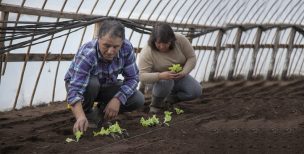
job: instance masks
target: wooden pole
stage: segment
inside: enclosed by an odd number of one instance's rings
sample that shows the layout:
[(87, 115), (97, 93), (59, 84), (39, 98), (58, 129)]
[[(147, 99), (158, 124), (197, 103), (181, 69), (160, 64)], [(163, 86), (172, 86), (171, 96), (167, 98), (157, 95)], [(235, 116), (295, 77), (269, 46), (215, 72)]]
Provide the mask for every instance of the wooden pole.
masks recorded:
[(209, 80), (211, 81), (215, 80), (215, 69), (216, 71), (218, 57), (221, 50), (221, 46), (222, 40), (224, 33), (223, 29), (222, 31), (221, 29), (218, 34), (218, 38), (216, 44), (216, 49), (214, 55), (213, 61), (211, 67), (211, 71), (209, 76)]
[[(4, 18), (5, 18), (4, 16), (5, 12), (0, 12), (0, 21), (3, 23), (0, 23), (0, 27), (2, 28), (5, 27), (5, 22)], [(2, 70), (2, 64), (4, 60), (4, 54), (0, 55), (0, 83), (1, 85)], [(5, 36), (5, 34), (1, 29), (0, 32), (1, 30), (0, 36), (1, 38)], [(4, 42), (0, 42), (0, 48), (3, 47), (4, 47)]]
[[(23, 66), (21, 75), (18, 87), (15, 98), (13, 105), (13, 108), (11, 109), (15, 110), (16, 108), (19, 95), (21, 87), (23, 80), (24, 72), (26, 67), (28, 56), (29, 55), (31, 46), (29, 46), (26, 54), (24, 60), (24, 64)], [(16, 19), (16, 21), (15, 26), (16, 26), (18, 21), (20, 20), (20, 15), (22, 14), (18, 13)], [(21, 6), (22, 7), (24, 6), (25, 0), (23, 0)], [(10, 45), (12, 45), (12, 39), (10, 42)], [(9, 51), (7, 54), (8, 57), (9, 53)], [(7, 62), (6, 64), (5, 62), (5, 68), (6, 66)], [(33, 39), (33, 36), (32, 37)]]
[(274, 68), (275, 60), (279, 47), (280, 38), (281, 28), (277, 28), (275, 35), (274, 49), (273, 50), (270, 61), (270, 64), (267, 75), (267, 79), (272, 79), (273, 70)]
[(253, 54), (249, 69), (248, 75), (247, 77), (248, 79), (252, 79), (254, 78), (253, 75), (253, 71), (255, 66), (257, 54), (258, 54), (260, 47), (260, 42), (262, 33), (262, 29), (259, 27), (257, 30), (256, 38), (254, 46)]
[(99, 23), (95, 23), (94, 26), (93, 39), (97, 39), (98, 37), (99, 29), (101, 25), (101, 22), (97, 22)]
[[(5, 56), (9, 53), (7, 53), (0, 56), (0, 82), (1, 80), (1, 76), (4, 75), (6, 67), (7, 62), (6, 59), (7, 56)], [(1, 17), (1, 21), (3, 21), (3, 22), (0, 27), (1, 27), (5, 28), (7, 25), (8, 24), (4, 22), (7, 21), (8, 21), (8, 17), (9, 13), (7, 12), (2, 12)], [(4, 47), (4, 42), (1, 42), (0, 44), (0, 48), (3, 47)], [(0, 37), (5, 37), (5, 33), (4, 32), (2, 34), (1, 32)], [(2, 32), (2, 30), (0, 31)]]
[(238, 28), (237, 33), (235, 45), (234, 51), (231, 64), (228, 75), (228, 80), (232, 80), (233, 79), (233, 75), (236, 63), (237, 56), (240, 48), (240, 42), (242, 34), (242, 29), (240, 28)]
[(283, 66), (282, 79), (286, 79), (288, 78), (287, 75), (288, 70), (289, 66), (291, 54), (293, 50), (294, 40), (296, 32), (297, 31), (293, 28), (292, 27), (290, 34), (289, 42), (287, 51), (286, 58), (285, 62)]

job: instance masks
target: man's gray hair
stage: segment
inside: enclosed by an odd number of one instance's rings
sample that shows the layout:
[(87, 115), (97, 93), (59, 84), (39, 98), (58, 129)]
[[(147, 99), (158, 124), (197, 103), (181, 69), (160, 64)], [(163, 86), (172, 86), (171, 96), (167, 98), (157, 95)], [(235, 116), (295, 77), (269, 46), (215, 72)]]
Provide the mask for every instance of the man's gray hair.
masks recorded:
[(108, 34), (112, 37), (113, 37), (113, 36), (122, 38), (123, 41), (125, 38), (125, 30), (124, 25), (119, 22), (118, 20), (113, 20), (113, 19), (111, 20), (104, 20), (101, 24), (98, 35), (98, 38), (100, 38)]

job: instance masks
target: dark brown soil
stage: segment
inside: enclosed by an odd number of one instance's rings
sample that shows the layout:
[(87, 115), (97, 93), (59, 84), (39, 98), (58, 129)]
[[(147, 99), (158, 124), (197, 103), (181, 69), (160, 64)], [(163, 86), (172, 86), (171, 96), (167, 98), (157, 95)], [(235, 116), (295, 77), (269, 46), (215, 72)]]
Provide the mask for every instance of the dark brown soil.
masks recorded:
[[(127, 129), (130, 137), (122, 139), (114, 139), (110, 137), (93, 137), (91, 128), (78, 143), (65, 143), (66, 137), (73, 137), (72, 128), (74, 120), (70, 111), (65, 110), (65, 103), (54, 103), (48, 106), (33, 108), (21, 109), (23, 110), (0, 113), (0, 153), (41, 153), (45, 154), (50, 153), (155, 153), (242, 153), (268, 153), (281, 154), (290, 153), (304, 153), (304, 80), (296, 80), (292, 81), (241, 81), (208, 83), (204, 84), (203, 96), (199, 100), (188, 102), (181, 102), (176, 104), (186, 112), (181, 115), (174, 114), (170, 126), (158, 126), (147, 128), (140, 126), (139, 120), (142, 116), (146, 117), (150, 115), (139, 111), (120, 115), (118, 119), (121, 127)], [(159, 114), (160, 120), (163, 114)]]

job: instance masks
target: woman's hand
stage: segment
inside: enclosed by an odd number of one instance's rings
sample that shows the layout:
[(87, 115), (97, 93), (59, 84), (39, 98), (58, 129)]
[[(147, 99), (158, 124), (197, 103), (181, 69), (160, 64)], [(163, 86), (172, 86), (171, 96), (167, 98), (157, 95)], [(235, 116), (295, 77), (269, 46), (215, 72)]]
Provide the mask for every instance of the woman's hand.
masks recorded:
[(167, 80), (174, 79), (172, 80), (176, 79), (180, 79), (186, 76), (186, 74), (181, 72), (177, 73), (169, 71), (164, 71), (166, 72), (161, 72), (159, 75), (159, 79), (166, 80)]
[(170, 71), (167, 71), (159, 73), (159, 79), (164, 80), (177, 79), (175, 78), (179, 75), (178, 74)]
[(186, 76), (186, 74), (181, 72), (180, 72), (176, 74), (176, 79), (180, 79)]

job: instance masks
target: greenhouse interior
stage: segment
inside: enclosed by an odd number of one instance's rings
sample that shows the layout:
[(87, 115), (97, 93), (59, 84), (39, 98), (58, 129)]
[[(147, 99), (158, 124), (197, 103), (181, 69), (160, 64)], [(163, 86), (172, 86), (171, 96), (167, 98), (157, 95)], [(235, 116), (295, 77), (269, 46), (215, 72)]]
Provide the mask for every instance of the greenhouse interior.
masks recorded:
[[(143, 153), (304, 153), (304, 101), (304, 0), (148, 0), (0, 0), (0, 130), (1, 140), (0, 153)], [(89, 87), (98, 87), (96, 95), (88, 102)], [(94, 127), (90, 119), (90, 115), (96, 110), (99, 120)], [(171, 71), (177, 62), (181, 61), (181, 71)], [(107, 85), (113, 84), (117, 86), (118, 82), (122, 84), (117, 89)], [(132, 103), (136, 105), (141, 104), (140, 108), (132, 109)], [(93, 84), (92, 76), (98, 80)], [(114, 52), (114, 58), (107, 59)], [(121, 25), (123, 30), (115, 29)], [(163, 45), (168, 50), (162, 51)], [(117, 34), (122, 30), (124, 35)], [(117, 39), (119, 44), (115, 46)]]

